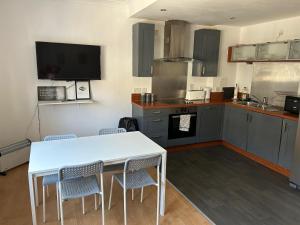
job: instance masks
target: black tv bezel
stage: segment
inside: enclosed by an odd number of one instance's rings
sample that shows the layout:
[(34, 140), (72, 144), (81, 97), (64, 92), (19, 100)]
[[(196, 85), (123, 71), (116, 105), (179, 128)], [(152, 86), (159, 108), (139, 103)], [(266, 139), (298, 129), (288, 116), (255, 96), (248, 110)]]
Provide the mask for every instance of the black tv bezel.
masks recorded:
[[(35, 46), (36, 60), (37, 74), (38, 80), (44, 80), (69, 81), (83, 81), (98, 80), (102, 80), (101, 65), (101, 52), (102, 46), (100, 45), (81, 44), (75, 43), (54, 42), (40, 41), (35, 41)], [(56, 79), (46, 78), (40, 78), (38, 66), (38, 62), (37, 47), (37, 43), (52, 44), (70, 45), (84, 46), (99, 47), (99, 54), (100, 52), (99, 59), (99, 72), (100, 72), (98, 77), (100, 78), (96, 79), (89, 79), (86, 77), (85, 77), (81, 79), (77, 79), (79, 78), (74, 79), (70, 78), (70, 79), (61, 78)]]

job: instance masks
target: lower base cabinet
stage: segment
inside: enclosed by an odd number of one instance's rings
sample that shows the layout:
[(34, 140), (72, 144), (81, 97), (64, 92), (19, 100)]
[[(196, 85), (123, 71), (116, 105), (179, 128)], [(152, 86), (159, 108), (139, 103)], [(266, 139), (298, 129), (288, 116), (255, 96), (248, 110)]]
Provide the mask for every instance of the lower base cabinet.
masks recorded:
[(243, 109), (230, 106), (226, 105), (225, 108), (224, 116), (223, 131), (223, 140), (224, 140), (240, 148), (245, 149), (247, 148), (248, 126), (248, 111)]
[(274, 163), (278, 163), (278, 155), (280, 146), (281, 136), (282, 120), (281, 118), (267, 115), (261, 113), (251, 112), (248, 116), (248, 121), (249, 125), (248, 128), (247, 151), (252, 153)]
[(280, 148), (279, 155), (278, 164), (283, 167), (289, 169), (290, 169), (294, 152), (295, 145), (297, 132), (298, 122), (296, 121), (287, 120), (283, 120), (282, 133)]
[(199, 133), (198, 131), (199, 142), (204, 142), (220, 140), (222, 139), (222, 128), (223, 122), (224, 106), (222, 105), (212, 105), (208, 106), (202, 106), (198, 107), (197, 111), (198, 121), (198, 125)]

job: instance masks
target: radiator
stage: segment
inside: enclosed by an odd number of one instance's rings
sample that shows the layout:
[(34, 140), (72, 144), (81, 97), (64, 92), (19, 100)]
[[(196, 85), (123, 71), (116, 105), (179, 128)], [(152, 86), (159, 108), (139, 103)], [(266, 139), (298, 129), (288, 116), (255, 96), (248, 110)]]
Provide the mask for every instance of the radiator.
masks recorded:
[(29, 161), (30, 149), (31, 142), (29, 139), (25, 139), (25, 140), (17, 142), (13, 144), (0, 148), (0, 172), (3, 173), (8, 170), (17, 166), (25, 163)]

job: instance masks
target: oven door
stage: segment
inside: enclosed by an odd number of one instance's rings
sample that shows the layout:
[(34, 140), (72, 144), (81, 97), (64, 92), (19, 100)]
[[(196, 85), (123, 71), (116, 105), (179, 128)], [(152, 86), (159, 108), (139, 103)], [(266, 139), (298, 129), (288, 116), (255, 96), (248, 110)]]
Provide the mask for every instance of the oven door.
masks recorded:
[[(183, 113), (179, 114), (173, 114), (169, 115), (168, 137), (168, 139), (175, 139), (179, 138), (192, 137), (196, 136), (196, 131), (197, 117), (197, 113)], [(190, 127), (188, 131), (182, 131), (178, 128), (180, 128), (180, 115), (191, 115), (190, 122)]]

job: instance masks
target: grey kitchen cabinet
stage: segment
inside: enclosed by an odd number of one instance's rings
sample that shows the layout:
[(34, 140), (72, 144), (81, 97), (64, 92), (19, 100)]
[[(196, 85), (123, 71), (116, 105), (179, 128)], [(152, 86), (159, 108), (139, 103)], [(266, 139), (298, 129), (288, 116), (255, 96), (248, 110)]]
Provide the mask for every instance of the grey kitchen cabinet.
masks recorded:
[(243, 109), (231, 106), (226, 105), (225, 108), (224, 112), (223, 131), (223, 140), (227, 141), (227, 142), (236, 146), (243, 149), (246, 149), (247, 145), (248, 129), (248, 111)]
[(236, 46), (232, 47), (232, 55), (231, 60), (232, 62), (237, 61), (248, 61), (255, 60), (256, 56), (256, 45), (242, 45), (240, 46)]
[(162, 147), (166, 147), (168, 138), (168, 123), (169, 109), (143, 109), (133, 104), (132, 109), (132, 116), (137, 119), (139, 128), (140, 131), (155, 142), (162, 146)]
[(281, 137), (282, 120), (281, 118), (259, 113), (253, 112), (248, 113), (248, 124), (249, 122), (248, 132), (247, 151), (248, 151), (254, 154), (274, 163), (277, 163)]
[(300, 58), (300, 40), (295, 40), (290, 43), (289, 59), (294, 60), (299, 60)]
[(289, 169), (290, 169), (291, 164), (294, 153), (295, 144), (297, 131), (298, 123), (299, 122), (295, 121), (285, 119), (283, 121), (281, 141), (279, 155), (278, 164), (283, 167)]
[(144, 77), (148, 77), (152, 76), (152, 65), (154, 57), (154, 36), (155, 26), (154, 24), (142, 23), (138, 23), (133, 25), (133, 31), (132, 35), (133, 47), (132, 45), (133, 51), (133, 69), (132, 67), (133, 76)]
[(204, 142), (220, 140), (222, 139), (222, 129), (223, 119), (224, 105), (211, 105), (207, 106), (199, 106), (197, 110), (198, 121), (198, 125), (199, 133), (198, 131), (199, 142)]
[(218, 30), (208, 29), (200, 29), (195, 31), (194, 38), (194, 45), (193, 58), (198, 61), (202, 61), (201, 73), (196, 73), (197, 69), (196, 71), (194, 68), (192, 76), (214, 77), (217, 76), (218, 70), (219, 51), (220, 39), (220, 33), (222, 33)]
[(256, 60), (268, 61), (277, 60), (285, 60), (288, 58), (289, 50), (289, 43), (287, 42), (275, 42), (271, 43), (259, 44), (257, 46), (257, 55)]

